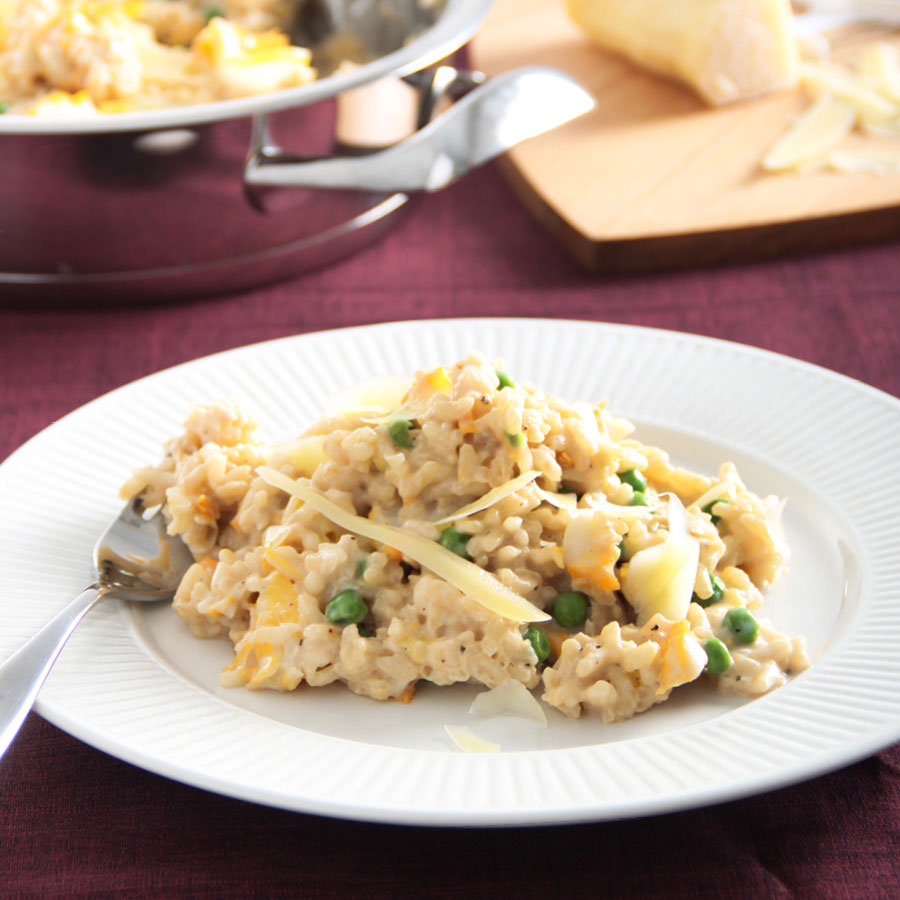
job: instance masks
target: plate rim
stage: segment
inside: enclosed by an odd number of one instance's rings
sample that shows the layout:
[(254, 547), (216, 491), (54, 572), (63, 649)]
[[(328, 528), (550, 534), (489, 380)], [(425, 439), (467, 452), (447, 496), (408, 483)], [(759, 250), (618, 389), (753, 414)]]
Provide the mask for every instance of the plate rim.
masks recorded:
[(105, 391), (54, 420), (29, 437), (0, 461), (0, 465), (5, 465), (45, 431), (118, 392), (168, 373), (237, 352), (249, 351), (256, 348), (296, 341), (313, 336), (322, 337), (347, 333), (404, 327), (417, 327), (427, 324), (434, 326), (454, 326), (467, 323), (518, 323), (545, 326), (595, 326), (604, 330), (621, 331), (625, 333), (645, 333), (727, 348), (753, 356), (791, 365), (829, 379), (848, 383), (879, 399), (888, 401), (900, 408), (900, 398), (857, 378), (793, 356), (731, 339), (661, 327), (600, 320), (543, 317), (489, 316), (449, 317), (390, 320), (324, 329), (314, 329), (248, 343), (205, 354), (164, 367)]

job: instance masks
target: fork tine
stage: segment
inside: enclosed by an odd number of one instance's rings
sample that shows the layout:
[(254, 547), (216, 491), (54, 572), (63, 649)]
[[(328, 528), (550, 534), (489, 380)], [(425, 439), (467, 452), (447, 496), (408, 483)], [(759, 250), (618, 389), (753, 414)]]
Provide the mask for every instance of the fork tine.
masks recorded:
[(143, 502), (140, 494), (130, 500), (121, 511), (118, 517), (118, 521), (125, 522), (129, 524), (137, 524), (138, 520), (142, 519)]

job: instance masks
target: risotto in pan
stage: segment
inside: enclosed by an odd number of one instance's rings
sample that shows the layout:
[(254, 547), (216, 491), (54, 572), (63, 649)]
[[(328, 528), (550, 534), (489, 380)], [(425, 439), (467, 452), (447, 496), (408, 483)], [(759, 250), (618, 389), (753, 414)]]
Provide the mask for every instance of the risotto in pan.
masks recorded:
[(162, 503), (170, 533), (182, 536), (196, 560), (179, 586), (174, 607), (198, 638), (227, 637), (234, 645), (234, 659), (220, 675), (223, 685), (284, 690), (341, 682), (353, 691), (380, 700), (412, 701), (417, 683), (474, 682), (491, 688), (518, 681), (565, 715), (597, 714), (605, 722), (621, 721), (667, 699), (676, 687), (701, 679), (728, 693), (759, 696), (808, 665), (803, 638), (781, 634), (758, 612), (765, 592), (783, 573), (789, 552), (780, 525), (782, 501), (750, 492), (729, 462), (714, 477), (674, 467), (665, 451), (632, 438), (633, 425), (599, 405), (567, 402), (514, 380), (476, 354), (450, 367), (421, 372), (413, 379), (379, 379), (342, 395), (332, 411), (292, 442), (269, 446), (255, 439), (255, 424), (228, 402), (192, 409), (183, 434), (168, 443), (161, 464), (136, 471), (123, 488), (125, 498), (144, 492), (148, 504)]
[(309, 50), (291, 45), (287, 34), (294, 5), (285, 0), (39, 0), (0, 0), (0, 108), (5, 112), (64, 117), (128, 111), (200, 103), (258, 94), (308, 83), (316, 78)]

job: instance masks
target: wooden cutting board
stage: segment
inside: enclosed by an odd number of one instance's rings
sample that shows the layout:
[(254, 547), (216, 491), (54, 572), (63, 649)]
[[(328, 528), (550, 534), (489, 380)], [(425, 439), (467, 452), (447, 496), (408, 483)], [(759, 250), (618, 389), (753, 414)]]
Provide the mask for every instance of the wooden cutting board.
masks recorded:
[[(492, 75), (523, 65), (541, 64), (559, 68), (576, 78), (598, 100), (596, 109), (569, 124), (511, 150), (500, 164), (522, 202), (581, 265), (593, 271), (624, 271), (762, 257), (860, 243), (900, 236), (900, 175), (817, 173), (771, 175), (760, 170), (758, 161), (810, 100), (800, 90), (717, 109), (707, 108), (686, 88), (638, 69), (620, 57), (597, 48), (566, 15), (562, 0), (499, 0), (469, 48), (474, 66)], [(873, 27), (854, 26), (831, 36), (834, 58), (850, 58), (862, 44), (885, 35)], [(873, 140), (851, 137), (849, 142)]]

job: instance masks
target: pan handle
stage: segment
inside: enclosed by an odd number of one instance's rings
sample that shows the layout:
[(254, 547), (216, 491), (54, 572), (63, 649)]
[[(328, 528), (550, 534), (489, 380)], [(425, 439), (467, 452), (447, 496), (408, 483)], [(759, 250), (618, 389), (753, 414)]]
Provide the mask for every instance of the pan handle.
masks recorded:
[[(569, 76), (551, 68), (529, 67), (513, 70), (480, 82), (476, 75), (441, 66), (436, 71), (420, 111), (420, 127), (410, 137), (386, 149), (364, 156), (312, 158), (289, 154), (270, 142), (265, 113), (256, 117), (250, 154), (244, 170), (244, 181), (251, 198), (259, 190), (293, 187), (393, 192), (437, 191), (451, 184), (472, 169), (501, 154), (522, 141), (549, 130), (587, 112), (595, 105), (592, 97)], [(436, 100), (461, 88), (467, 92), (444, 112), (430, 119)]]

